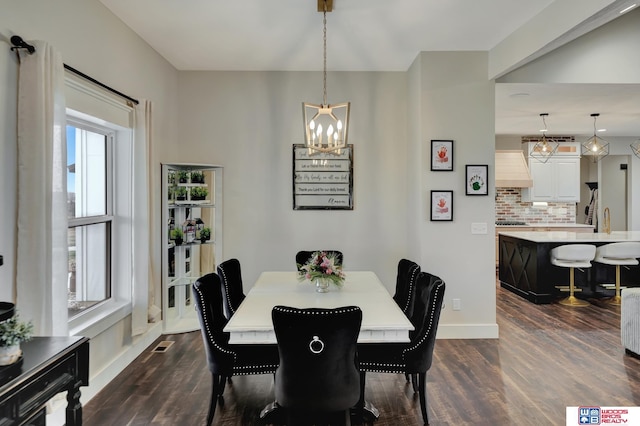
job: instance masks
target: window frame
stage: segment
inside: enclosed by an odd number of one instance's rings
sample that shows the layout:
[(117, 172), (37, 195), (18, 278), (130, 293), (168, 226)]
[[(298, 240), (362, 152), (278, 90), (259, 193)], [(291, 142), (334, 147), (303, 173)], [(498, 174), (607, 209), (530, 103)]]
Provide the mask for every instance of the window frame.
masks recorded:
[[(117, 272), (119, 268), (118, 259), (124, 257), (116, 255), (117, 251), (130, 257), (131, 248), (126, 239), (118, 236), (123, 234), (132, 234), (130, 227), (131, 211), (126, 205), (122, 206), (125, 210), (118, 213), (119, 204), (127, 204), (118, 202), (118, 192), (130, 193), (132, 184), (127, 173), (122, 178), (118, 178), (119, 168), (131, 168), (130, 150), (126, 147), (132, 143), (133, 130), (122, 127), (71, 109), (67, 107), (67, 124), (75, 127), (105, 135), (107, 150), (106, 161), (107, 181), (106, 196), (106, 215), (91, 216), (69, 219), (69, 228), (99, 223), (108, 223), (108, 245), (109, 265), (106, 278), (110, 284), (110, 297), (94, 305), (71, 317), (67, 314), (67, 319), (70, 335), (81, 335), (93, 338), (131, 314), (133, 282), (131, 278), (119, 277)], [(124, 145), (124, 149), (118, 149), (118, 144)]]
[(113, 278), (113, 222), (114, 218), (113, 211), (113, 192), (114, 180), (113, 155), (115, 139), (115, 130), (106, 126), (98, 125), (76, 117), (71, 116), (67, 116), (66, 125), (80, 130), (104, 136), (105, 152), (105, 162), (104, 166), (105, 172), (105, 213), (102, 215), (96, 215), (68, 218), (68, 228), (88, 227), (89, 225), (106, 224), (105, 253), (107, 254), (104, 280), (106, 285), (105, 292), (108, 296), (103, 300), (90, 307), (83, 310), (72, 316), (68, 316), (69, 322), (73, 322), (76, 317), (80, 316), (104, 303), (108, 303), (114, 294), (112, 276)]

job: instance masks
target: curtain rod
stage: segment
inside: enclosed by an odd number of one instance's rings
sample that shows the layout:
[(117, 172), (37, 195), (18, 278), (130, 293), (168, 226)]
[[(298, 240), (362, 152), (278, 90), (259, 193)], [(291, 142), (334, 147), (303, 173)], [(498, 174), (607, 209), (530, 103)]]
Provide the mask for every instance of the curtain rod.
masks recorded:
[[(97, 80), (66, 64), (64, 64), (64, 68), (69, 71), (101, 87), (115, 94), (132, 102), (137, 105), (139, 101), (117, 90), (112, 88)], [(26, 49), (30, 55), (35, 52), (35, 47), (25, 42), (20, 36), (15, 35), (10, 38), (12, 45), (14, 46), (10, 48), (13, 52), (15, 50), (18, 55), (18, 58), (20, 58), (19, 54), (18, 49)]]

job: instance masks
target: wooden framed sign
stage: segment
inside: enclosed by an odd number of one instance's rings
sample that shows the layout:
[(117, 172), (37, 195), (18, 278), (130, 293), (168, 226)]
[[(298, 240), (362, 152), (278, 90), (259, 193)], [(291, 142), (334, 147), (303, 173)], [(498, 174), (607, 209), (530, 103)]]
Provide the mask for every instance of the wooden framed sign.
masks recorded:
[(293, 144), (293, 210), (353, 210), (353, 145), (349, 144), (345, 148), (334, 154), (330, 153), (319, 153), (308, 149), (302, 144)]

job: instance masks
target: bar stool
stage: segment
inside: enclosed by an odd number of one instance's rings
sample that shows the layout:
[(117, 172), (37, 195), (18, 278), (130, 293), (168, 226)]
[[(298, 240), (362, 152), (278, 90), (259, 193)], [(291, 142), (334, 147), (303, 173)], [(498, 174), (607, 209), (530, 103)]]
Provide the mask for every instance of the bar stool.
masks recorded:
[[(560, 304), (577, 307), (588, 306), (589, 302), (578, 299), (573, 294), (581, 289), (575, 290), (575, 268), (591, 268), (591, 261), (595, 258), (596, 248), (594, 245), (584, 244), (568, 244), (552, 248), (550, 256), (551, 263), (556, 266), (569, 268), (570, 272), (569, 295), (568, 297), (559, 301)], [(561, 290), (566, 291), (566, 286), (556, 286)]]
[(640, 242), (616, 242), (597, 247), (596, 254), (594, 261), (602, 264), (615, 265), (616, 269), (615, 296), (608, 302), (615, 305), (620, 305), (621, 301), (620, 290), (621, 290), (620, 271), (620, 266), (631, 266), (639, 264), (638, 258), (640, 258)]

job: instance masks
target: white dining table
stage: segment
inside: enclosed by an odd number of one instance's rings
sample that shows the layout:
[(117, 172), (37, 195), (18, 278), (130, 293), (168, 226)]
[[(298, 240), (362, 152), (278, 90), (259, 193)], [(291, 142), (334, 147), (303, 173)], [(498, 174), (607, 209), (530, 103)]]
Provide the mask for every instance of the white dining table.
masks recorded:
[(359, 306), (363, 314), (358, 343), (396, 343), (409, 342), (409, 333), (414, 327), (395, 302), (375, 273), (371, 271), (345, 271), (345, 283), (339, 288), (332, 284), (328, 293), (317, 293), (314, 285), (307, 281), (299, 282), (297, 271), (268, 271), (261, 274), (223, 330), (230, 333), (229, 344), (277, 344), (271, 317), (272, 307), (282, 305), (298, 308), (335, 308), (345, 306)]

